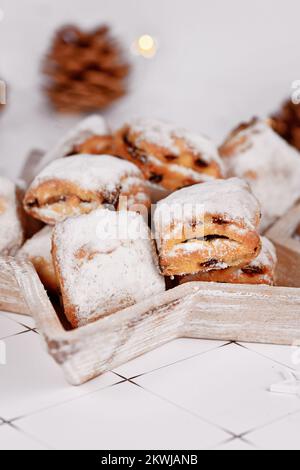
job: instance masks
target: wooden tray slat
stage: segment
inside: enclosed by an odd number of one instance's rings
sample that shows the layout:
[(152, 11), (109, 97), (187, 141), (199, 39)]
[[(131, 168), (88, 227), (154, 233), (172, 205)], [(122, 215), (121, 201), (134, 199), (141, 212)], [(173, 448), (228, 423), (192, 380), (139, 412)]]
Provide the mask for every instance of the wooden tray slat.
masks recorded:
[[(49, 352), (62, 367), (68, 382), (78, 385), (162, 345), (176, 338), (184, 337), (208, 339), (270, 343), (275, 344), (291, 345), (300, 339), (300, 290), (292, 288), (204, 283), (191, 283), (180, 286), (159, 296), (83, 327), (68, 332), (64, 329), (32, 265), (26, 262), (7, 259), (2, 261), (6, 267), (2, 274), (6, 287), (11, 283), (12, 293), (16, 293), (16, 286), (19, 286), (23, 302), (36, 321), (37, 325), (45, 340)], [(4, 301), (0, 289), (0, 303)]]
[(267, 232), (266, 236), (275, 244), (278, 258), (277, 281), (279, 285), (290, 287), (300, 287), (300, 241), (295, 239), (295, 235), (300, 224), (300, 203), (293, 208), (282, 218)]
[(19, 285), (16, 278), (14, 265), (11, 263), (12, 259), (10, 258), (0, 258), (0, 310), (15, 313), (27, 315), (31, 314), (30, 313), (27, 304), (23, 296), (22, 290)]

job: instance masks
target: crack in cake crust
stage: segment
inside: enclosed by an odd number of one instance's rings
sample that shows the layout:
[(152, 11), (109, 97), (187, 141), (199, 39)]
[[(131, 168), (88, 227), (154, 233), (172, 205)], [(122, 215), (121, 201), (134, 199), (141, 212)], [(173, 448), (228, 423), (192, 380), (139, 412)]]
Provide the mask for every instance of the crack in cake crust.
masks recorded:
[(103, 207), (110, 207), (115, 210), (123, 209), (134, 210), (142, 205), (147, 209), (151, 204), (149, 192), (144, 177), (138, 168), (132, 164), (118, 158), (107, 155), (100, 156), (84, 155), (79, 155), (72, 157), (56, 160), (47, 167), (38, 175), (25, 195), (24, 204), (25, 210), (34, 217), (52, 225), (63, 220), (68, 217), (89, 213), (93, 210)]
[(146, 179), (169, 190), (174, 190), (212, 179), (223, 177), (222, 165), (217, 149), (209, 139), (192, 134), (161, 121), (139, 120), (125, 126), (115, 134), (115, 144), (114, 153), (137, 164), (144, 174)]
[(212, 269), (210, 272), (199, 272), (193, 275), (189, 275), (181, 276), (176, 279), (177, 283), (182, 284), (189, 282), (215, 282), (241, 284), (263, 284), (273, 286), (276, 282), (276, 276), (275, 276), (277, 261), (276, 250), (273, 244), (269, 240), (262, 236), (262, 249), (258, 257), (253, 260), (250, 264), (242, 268), (235, 268), (233, 267), (221, 270)]

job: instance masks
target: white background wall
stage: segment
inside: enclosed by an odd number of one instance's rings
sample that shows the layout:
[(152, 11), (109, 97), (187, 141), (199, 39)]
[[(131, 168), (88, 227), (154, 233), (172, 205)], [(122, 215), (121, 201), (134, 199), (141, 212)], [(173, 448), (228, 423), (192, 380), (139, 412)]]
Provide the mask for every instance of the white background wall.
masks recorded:
[(16, 176), (27, 152), (34, 147), (45, 149), (73, 123), (73, 119), (60, 117), (50, 112), (40, 91), (41, 78), (39, 72), (40, 62), (54, 29), (67, 22), (77, 22), (85, 27), (107, 21), (123, 41), (128, 51), (133, 40), (143, 33), (150, 33), (159, 40), (160, 49), (154, 60), (132, 57), (134, 68), (130, 95), (105, 113), (112, 125), (117, 126), (128, 118), (139, 115), (165, 118), (195, 130), (209, 134), (219, 141), (229, 129), (240, 121), (259, 114), (266, 115), (275, 108), (290, 93), (291, 83), (300, 78), (299, 57), (300, 31), (300, 0), (66, 0), (0, 0), (0, 7), (5, 15), (0, 24), (0, 73), (10, 85), (10, 106), (0, 120), (0, 168), (9, 175)]

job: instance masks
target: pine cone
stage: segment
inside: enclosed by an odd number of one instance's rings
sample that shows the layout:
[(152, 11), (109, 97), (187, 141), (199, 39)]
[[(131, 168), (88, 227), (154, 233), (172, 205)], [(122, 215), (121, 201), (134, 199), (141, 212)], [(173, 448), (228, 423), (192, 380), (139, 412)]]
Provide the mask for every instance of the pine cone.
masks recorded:
[(75, 26), (65, 26), (56, 33), (51, 48), (46, 56), (43, 69), (44, 73), (48, 78), (45, 90), (52, 104), (58, 111), (75, 113), (88, 112), (106, 107), (126, 93), (126, 78), (130, 69), (129, 64), (124, 61), (121, 48), (117, 41), (111, 37), (109, 27), (103, 26), (86, 33)]
[(293, 104), (290, 100), (284, 103), (280, 111), (272, 117), (272, 126), (276, 132), (284, 138), (288, 142), (295, 147), (300, 151), (300, 105)]

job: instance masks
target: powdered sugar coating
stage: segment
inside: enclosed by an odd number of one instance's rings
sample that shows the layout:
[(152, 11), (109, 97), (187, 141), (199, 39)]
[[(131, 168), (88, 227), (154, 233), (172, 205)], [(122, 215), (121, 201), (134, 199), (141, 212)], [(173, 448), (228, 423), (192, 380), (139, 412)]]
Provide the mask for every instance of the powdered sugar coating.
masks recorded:
[(260, 202), (262, 207), (262, 217), (261, 230), (264, 231), (289, 210), (297, 201), (300, 197), (300, 156), (299, 152), (288, 144), (276, 133), (272, 129), (267, 122), (259, 120), (254, 122), (248, 127), (239, 131), (232, 139), (230, 143), (234, 150), (224, 159), (227, 165), (227, 171), (229, 176), (235, 176), (243, 178), (249, 182), (254, 193)]
[(16, 193), (17, 189), (15, 184), (8, 179), (0, 176), (0, 254), (5, 255), (14, 255), (17, 250), (21, 245), (23, 240), (23, 231), (19, 213), (17, 197)]
[(31, 185), (30, 190), (37, 188), (41, 183), (55, 179), (66, 180), (75, 184), (84, 190), (97, 191), (114, 191), (120, 184), (122, 179), (128, 176), (144, 179), (140, 170), (134, 164), (109, 155), (98, 156), (82, 154), (70, 157), (58, 159), (53, 161), (44, 169), (40, 172)]
[(257, 216), (260, 210), (259, 204), (257, 200), (251, 192), (248, 184), (243, 180), (236, 178), (232, 178), (227, 180), (216, 180), (209, 182), (188, 187), (175, 192), (163, 200), (158, 203), (154, 216), (155, 225), (158, 231), (165, 228), (169, 227), (171, 223), (181, 222), (188, 223), (195, 217), (199, 220), (203, 219), (206, 214), (218, 215), (227, 220), (233, 222), (240, 222), (251, 230), (256, 229)]
[[(233, 248), (238, 249), (239, 247), (239, 243), (232, 240), (225, 240), (218, 239), (208, 242), (210, 243), (205, 243), (205, 249), (209, 257), (213, 257), (217, 251), (221, 252), (225, 255), (231, 253)], [(193, 253), (199, 253), (199, 249), (202, 252), (203, 246), (199, 243), (191, 241), (189, 242), (175, 245), (168, 253), (166, 256), (171, 258), (179, 255), (181, 256)], [(225, 262), (220, 262), (219, 264), (207, 269), (207, 270), (212, 269), (212, 270), (219, 269), (224, 269), (229, 267)]]
[(213, 142), (208, 138), (201, 135), (194, 134), (182, 128), (178, 128), (167, 122), (151, 119), (139, 119), (129, 123), (131, 131), (139, 135), (137, 142), (138, 145), (144, 141), (146, 141), (150, 143), (169, 150), (173, 155), (180, 155), (180, 150), (176, 143), (176, 138), (184, 139), (191, 152), (196, 155), (201, 154), (201, 158), (208, 163), (215, 161), (222, 167), (223, 163), (219, 156), (217, 148)]
[[(176, 164), (170, 164), (169, 162), (168, 166), (168, 170), (172, 172), (177, 173), (183, 176), (184, 177), (193, 179), (195, 181), (195, 185), (198, 182), (203, 182), (215, 180), (216, 179), (212, 176), (202, 173), (197, 172), (191, 168)], [(163, 168), (166, 166), (162, 163), (162, 161), (155, 157), (151, 155), (150, 154), (147, 158), (149, 163), (153, 163), (155, 166)]]
[(88, 215), (70, 219), (56, 226), (53, 238), (56, 253), (55, 258), (63, 283), (64, 303), (73, 306), (76, 322), (79, 326), (109, 313), (113, 313), (164, 291), (165, 287), (164, 278), (159, 274), (157, 258), (148, 228), (142, 217), (136, 213), (123, 211), (119, 212), (114, 212), (102, 209)]
[(230, 267), (224, 263), (219, 262), (212, 268), (203, 273), (196, 272), (191, 275), (183, 276), (182, 280), (183, 283), (193, 281), (216, 282), (245, 283), (274, 285), (275, 279), (275, 273), (277, 262), (276, 250), (273, 244), (266, 237), (261, 237), (261, 250), (258, 256), (253, 260), (242, 268), (234, 268)]
[(266, 267), (270, 269), (274, 269), (277, 263), (277, 255), (275, 247), (271, 241), (267, 238), (265, 237), (261, 237), (262, 244), (262, 248), (260, 253), (257, 258), (256, 258), (248, 265), (251, 267), (262, 267), (260, 266)]
[(73, 150), (74, 146), (81, 144), (91, 137), (96, 136), (103, 136), (109, 134), (109, 129), (106, 122), (102, 116), (98, 115), (91, 115), (81, 121), (72, 129), (56, 144), (54, 148), (47, 152), (41, 162), (37, 169), (37, 173), (43, 169), (47, 165), (52, 161), (56, 159), (61, 158), (69, 154)]
[(31, 239), (27, 240), (18, 253), (18, 257), (23, 257), (28, 259), (40, 257), (46, 260), (47, 262), (52, 263), (52, 257), (51, 253), (52, 243), (52, 239), (53, 227), (46, 226), (32, 237)]

